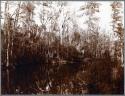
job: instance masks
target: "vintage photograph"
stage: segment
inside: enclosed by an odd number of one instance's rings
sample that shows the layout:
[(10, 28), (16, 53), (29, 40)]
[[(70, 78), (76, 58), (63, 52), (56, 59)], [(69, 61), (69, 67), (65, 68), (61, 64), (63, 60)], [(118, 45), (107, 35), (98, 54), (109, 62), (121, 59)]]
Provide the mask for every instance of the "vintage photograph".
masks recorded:
[(1, 1), (1, 17), (0, 15), (1, 23), (1, 87), (1, 94), (6, 95), (4, 94), (13, 95), (11, 94), (19, 95), (23, 94), (27, 95), (38, 94), (53, 94), (66, 95), (64, 94), (81, 95), (111, 95), (116, 94), (124, 95), (124, 1), (97, 1), (93, 0), (91, 1)]

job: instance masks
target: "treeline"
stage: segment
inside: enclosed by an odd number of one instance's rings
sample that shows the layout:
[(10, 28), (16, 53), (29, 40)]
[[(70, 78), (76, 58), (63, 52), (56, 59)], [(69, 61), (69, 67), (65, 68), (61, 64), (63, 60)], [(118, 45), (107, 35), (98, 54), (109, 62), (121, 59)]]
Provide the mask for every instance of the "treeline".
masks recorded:
[[(24, 93), (39, 93), (64, 94), (82, 94), (86, 93), (91, 94), (123, 94), (124, 88), (123, 84), (124, 80), (122, 62), (123, 64), (123, 29), (122, 22), (120, 14), (120, 10), (121, 2), (114, 1), (111, 6), (113, 13), (113, 31), (116, 35), (117, 40), (113, 41), (110, 36), (103, 32), (101, 35), (99, 24), (99, 18), (95, 14), (99, 12), (99, 8), (100, 4), (95, 2), (88, 2), (83, 6), (81, 7), (81, 11), (85, 12), (85, 13), (88, 18), (86, 22), (88, 28), (84, 31), (80, 32), (79, 26), (75, 22), (75, 20), (71, 14), (71, 17), (67, 11), (65, 14), (61, 29), (59, 25), (59, 20), (62, 13), (65, 9), (66, 3), (64, 2), (56, 2), (55, 6), (57, 6), (59, 10), (58, 10), (53, 6), (54, 2), (49, 1), (43, 2), (39, 2), (39, 6), (42, 6), (41, 12), (40, 14), (41, 26), (36, 25), (33, 18), (34, 17), (35, 3), (22, 1), (18, 3), (17, 7), (14, 14), (9, 13), (9, 1), (5, 2), (4, 22), (3, 26), (1, 30), (2, 48), (2, 68), (8, 68), (16, 70), (19, 72), (21, 67), (23, 66), (22, 70), (26, 75), (29, 70), (28, 74), (32, 82), (26, 83), (28, 91), (24, 90), (26, 86), (19, 83), (20, 88), (15, 87), (15, 91), (16, 89), (20, 90), (18, 94), (22, 91)], [(70, 23), (72, 23), (73, 28), (70, 28)], [(3, 93), (7, 93), (7, 91), (2, 91)], [(32, 77), (35, 73), (36, 77)], [(16, 94), (16, 91), (11, 92)], [(48, 8), (51, 11), (47, 11)], [(118, 11), (117, 15), (115, 11)], [(45, 87), (49, 86), (48, 89)]]

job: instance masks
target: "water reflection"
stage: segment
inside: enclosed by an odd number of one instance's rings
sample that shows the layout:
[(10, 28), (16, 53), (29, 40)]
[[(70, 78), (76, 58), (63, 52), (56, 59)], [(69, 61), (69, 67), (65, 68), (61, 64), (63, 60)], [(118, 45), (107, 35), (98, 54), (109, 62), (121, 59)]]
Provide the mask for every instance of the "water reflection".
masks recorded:
[[(73, 77), (74, 75), (72, 74), (76, 72), (76, 70), (73, 71), (69, 73), (65, 74), (67, 70), (69, 70), (68, 71), (72, 69), (72, 66), (70, 69), (70, 66), (64, 65), (61, 67), (59, 68), (53, 67), (49, 69), (50, 66), (47, 66), (51, 64), (46, 64), (45, 68), (44, 68), (39, 65), (34, 65), (36, 66), (30, 65), (19, 65), (14, 67), (16, 68), (8, 69), (3, 69), (2, 72), (2, 94), (39, 94), (37, 93), (44, 94), (70, 94), (73, 90), (76, 94), (79, 89), (79, 87), (78, 83), (77, 85), (74, 83), (72, 82), (76, 82)], [(74, 87), (78, 87), (78, 90), (74, 91), (76, 90), (72, 88)], [(82, 92), (83, 89), (80, 89), (81, 91), (79, 92)], [(60, 68), (64, 69), (62, 70), (60, 70)], [(57, 71), (58, 68), (60, 71)], [(82, 84), (81, 86), (83, 86)]]

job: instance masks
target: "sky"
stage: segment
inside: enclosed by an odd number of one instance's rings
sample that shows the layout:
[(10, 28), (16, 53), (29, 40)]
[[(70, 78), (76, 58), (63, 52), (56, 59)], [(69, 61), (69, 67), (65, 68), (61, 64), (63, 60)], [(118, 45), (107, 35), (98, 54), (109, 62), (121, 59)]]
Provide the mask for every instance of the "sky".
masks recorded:
[[(102, 4), (100, 6), (100, 11), (99, 16), (100, 20), (99, 18), (99, 24), (102, 29), (106, 29), (106, 31), (110, 31), (111, 29), (111, 23), (109, 23), (113, 20), (111, 18), (112, 10), (110, 6), (110, 4), (113, 2), (111, 1), (99, 1), (98, 3)], [(79, 7), (85, 4), (83, 3), (85, 2), (77, 1), (69, 1), (69, 4), (73, 9), (77, 11), (78, 9), (79, 11)], [(78, 22), (81, 26), (81, 28), (83, 23), (81, 19), (83, 19), (84, 22), (84, 17), (82, 18), (78, 18)], [(122, 12), (124, 9), (123, 7)], [(123, 1), (122, 3), (124, 4)], [(123, 20), (124, 22), (124, 17)], [(123, 6), (124, 8), (124, 5)]]
[[(111, 16), (112, 12), (111, 10), (112, 10), (110, 6), (110, 4), (113, 2), (111, 1), (99, 1), (97, 2), (101, 4), (100, 7), (100, 12), (98, 16), (99, 16), (99, 25), (101, 28), (101, 29), (106, 31), (107, 32), (111, 31), (111, 21), (112, 21)], [(84, 23), (86, 19), (85, 16), (80, 17), (78, 16), (82, 14), (83, 13), (79, 10), (80, 6), (81, 6), (85, 4), (85, 1), (67, 1), (67, 5), (65, 9), (68, 11), (72, 12), (75, 11), (74, 16), (76, 16), (75, 19), (76, 17), (76, 22), (78, 23), (80, 28), (84, 29), (85, 28), (85, 24), (82, 23)], [(38, 14), (40, 11), (39, 12), (40, 8), (38, 5), (35, 9), (35, 20), (38, 25), (42, 24), (40, 23), (39, 14)], [(15, 8), (15, 6), (11, 6), (10, 9), (11, 9), (10, 12), (13, 12)], [(1, 9), (4, 13), (4, 4), (6, 3), (2, 3), (1, 8)], [(124, 8), (122, 8), (123, 13), (122, 15), (124, 14), (124, 10), (123, 10)], [(121, 3), (123, 3), (123, 7), (124, 7), (124, 2)], [(3, 21), (5, 19), (2, 19), (2, 23)], [(123, 17), (123, 21), (124, 23), (124, 19)]]

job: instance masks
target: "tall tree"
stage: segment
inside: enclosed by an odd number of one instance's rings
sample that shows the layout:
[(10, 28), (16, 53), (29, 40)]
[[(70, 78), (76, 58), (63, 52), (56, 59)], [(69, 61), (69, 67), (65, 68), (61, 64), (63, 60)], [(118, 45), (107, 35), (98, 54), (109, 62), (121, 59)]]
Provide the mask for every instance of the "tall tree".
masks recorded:
[(33, 2), (27, 1), (25, 3), (24, 1), (21, 5), (21, 13), (23, 14), (21, 14), (23, 26), (26, 27), (26, 30), (30, 30), (30, 27), (33, 23), (34, 10), (35, 6), (34, 6)]
[(123, 38), (124, 32), (124, 30), (122, 20), (123, 22), (121, 13), (122, 11), (121, 10), (122, 6), (122, 2), (118, 1), (114, 1), (111, 5), (112, 9), (112, 20), (113, 18), (112, 23), (114, 24), (112, 24), (114, 35), (115, 33), (116, 38), (118, 38), (117, 42), (115, 43), (117, 43), (115, 53), (117, 59), (119, 64), (123, 64), (123, 42), (124, 36)]
[(9, 13), (9, 7), (10, 9), (9, 3), (11, 2), (7, 1), (5, 3), (5, 10), (4, 14), (5, 12), (4, 16), (5, 20), (4, 21), (4, 28), (3, 29), (5, 33), (4, 32), (5, 36), (5, 47), (6, 51), (5, 49), (6, 56), (5, 59), (6, 57), (5, 62), (5, 63), (7, 67), (10, 66), (10, 60), (13, 59), (9, 57), (12, 57), (12, 50), (13, 38), (12, 40), (13, 36), (13, 28), (14, 28), (13, 24), (14, 26), (13, 21), (12, 14)]
[(120, 1), (115, 1), (111, 4), (112, 10), (112, 25), (114, 34), (117, 39), (115, 43), (115, 55), (116, 63), (113, 69), (113, 86), (115, 87), (113, 87), (115, 91), (113, 92), (120, 93), (124, 93), (123, 86), (124, 88), (123, 84), (124, 86), (124, 80), (123, 82), (124, 78), (123, 73), (124, 73), (123, 69), (125, 68), (122, 67), (123, 63), (123, 57), (124, 51), (123, 53), (124, 47), (123, 48), (124, 44), (124, 41), (123, 43), (124, 37), (124, 33), (123, 22), (123, 18), (122, 20), (123, 16), (121, 15), (122, 11), (121, 10), (123, 6), (122, 7), (122, 2)]
[(97, 55), (98, 40), (99, 34), (99, 21), (98, 23), (99, 19), (99, 16), (98, 18), (96, 14), (99, 12), (99, 6), (100, 4), (94, 1), (88, 1), (90, 2), (86, 2), (86, 3), (82, 8), (81, 6), (81, 10), (85, 10), (85, 14), (88, 16), (88, 21), (87, 19), (85, 23), (88, 25), (87, 32), (87, 36), (86, 40), (88, 44), (88, 48), (87, 48), (89, 51), (89, 53), (90, 51), (95, 58)]

